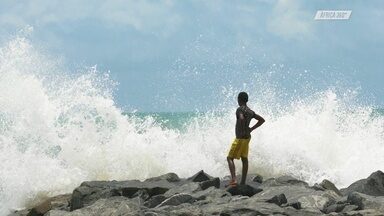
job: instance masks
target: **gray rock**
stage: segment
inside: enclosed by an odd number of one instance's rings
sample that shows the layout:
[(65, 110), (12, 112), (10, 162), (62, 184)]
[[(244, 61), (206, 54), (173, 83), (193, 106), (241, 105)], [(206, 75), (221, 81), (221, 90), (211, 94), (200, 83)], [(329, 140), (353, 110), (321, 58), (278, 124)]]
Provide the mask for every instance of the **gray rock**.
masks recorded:
[(335, 203), (338, 195), (334, 192), (332, 191), (328, 191), (330, 192), (324, 192), (323, 194), (319, 195), (313, 195), (315, 194), (305, 196), (298, 199), (298, 200), (301, 204), (301, 207), (305, 209), (305, 208), (312, 209), (317, 209), (323, 212), (324, 212), (327, 207)]
[(189, 203), (182, 203), (182, 204), (175, 206), (168, 205), (157, 208), (151, 209), (145, 212), (149, 212), (153, 213), (150, 215), (157, 215), (166, 216), (170, 215), (175, 216), (177, 215), (190, 216), (200, 215), (199, 216), (205, 215), (201, 209), (197, 206), (195, 206)]
[(231, 187), (228, 188), (227, 191), (228, 192), (232, 195), (239, 195), (246, 196), (250, 197), (262, 191), (263, 190), (259, 188), (255, 188), (249, 185), (245, 184), (246, 185), (239, 185)]
[(308, 216), (315, 215), (322, 215), (318, 212), (314, 212), (303, 210), (297, 210), (293, 208), (289, 207), (283, 208), (277, 205), (272, 203), (262, 202), (250, 198), (246, 199), (242, 199), (235, 202), (224, 203), (220, 204), (215, 203), (199, 206), (206, 215), (296, 215), (304, 215)]
[(73, 191), (70, 203), (70, 210), (72, 211), (81, 208), (85, 206), (90, 205), (99, 199), (112, 197), (117, 196), (125, 196), (130, 198), (134, 197), (139, 196), (143, 199), (148, 199), (149, 197), (165, 193), (167, 191), (177, 185), (164, 180), (155, 181), (141, 182), (137, 180), (131, 180), (127, 181), (98, 181), (84, 182), (78, 187)]
[(195, 192), (200, 191), (202, 190), (199, 183), (197, 182), (191, 182), (180, 186), (174, 187), (169, 190), (165, 193), (163, 194), (167, 197), (169, 197), (175, 194), (182, 193), (186, 193), (191, 194)]
[(183, 203), (191, 203), (195, 201), (195, 200), (191, 195), (184, 193), (179, 193), (181, 194), (176, 194), (168, 198), (162, 202), (155, 208), (160, 207), (168, 205), (175, 206), (179, 205)]
[(355, 205), (349, 205), (347, 204), (343, 209), (341, 212), (344, 213), (352, 211), (358, 210), (359, 207)]
[(334, 212), (340, 212), (348, 205), (346, 204), (335, 204), (337, 203), (333, 204), (325, 208), (324, 213), (328, 214)]
[(144, 203), (144, 207), (145, 206), (149, 208), (153, 208), (160, 204), (162, 202), (166, 199), (167, 199), (167, 197), (163, 195), (156, 195), (152, 197)]
[(332, 182), (326, 179), (324, 179), (319, 185), (323, 188), (328, 190), (332, 190), (333, 191), (340, 196), (342, 196), (342, 194)]
[(291, 185), (308, 186), (308, 183), (305, 182), (297, 179), (293, 177), (289, 176), (283, 176), (276, 178), (272, 178), (268, 179), (262, 183), (261, 187), (269, 187), (278, 186)]
[(189, 178), (187, 179), (193, 182), (201, 182), (209, 180), (213, 178), (214, 177), (212, 177), (204, 172), (203, 170), (200, 171), (196, 173), (196, 174)]
[(141, 208), (140, 205), (139, 199), (130, 199), (120, 196), (115, 197), (111, 197), (107, 199), (100, 199), (94, 202), (93, 204), (83, 208), (70, 212), (59, 210), (52, 210), (48, 212), (45, 216), (114, 216), (123, 215), (130, 216), (143, 214), (142, 206)]
[(297, 201), (298, 202), (295, 202), (287, 203), (286, 206), (289, 206), (299, 210), (300, 208), (301, 210), (301, 203)]
[(157, 177), (153, 177), (145, 180), (146, 181), (151, 181), (149, 182), (158, 181), (165, 180), (169, 182), (179, 182), (180, 180), (180, 179), (177, 174), (173, 173), (166, 173), (168, 174), (161, 175)]
[(379, 211), (374, 209), (367, 209), (365, 210), (360, 210), (347, 212), (342, 214), (344, 216), (383, 216), (384, 214), (384, 212), (383, 211)]
[(384, 196), (384, 174), (383, 172), (379, 170), (371, 174), (368, 178), (357, 181), (352, 184), (347, 188), (346, 189), (342, 189), (341, 192), (345, 195), (347, 195), (352, 192), (357, 192), (369, 195), (376, 196)]
[(379, 197), (371, 196), (357, 192), (353, 192), (348, 195), (348, 201), (350, 204), (358, 206), (358, 210), (367, 209), (373, 209), (377, 210), (382, 211), (384, 212), (384, 197)]
[(300, 203), (300, 206), (295, 206), (304, 209), (307, 211), (313, 211), (318, 213), (328, 206), (334, 203), (339, 197), (335, 192), (327, 190), (328, 191), (317, 191), (312, 188), (303, 186), (301, 183), (296, 185), (275, 186), (269, 187), (264, 187), (262, 192), (259, 193), (250, 198), (250, 199), (261, 202), (265, 202), (273, 197), (283, 193), (286, 197), (288, 203)]
[(316, 183), (310, 188), (313, 188), (315, 190), (325, 191), (326, 189), (321, 186), (320, 184)]
[(191, 194), (196, 200), (206, 200), (211, 201), (222, 198), (223, 197), (228, 197), (232, 195), (228, 192), (224, 190), (215, 188), (216, 187), (209, 187), (208, 189), (196, 192)]
[(214, 178), (212, 179), (200, 182), (200, 184), (199, 184), (202, 190), (204, 190), (208, 188), (213, 186), (214, 187), (219, 188), (220, 186), (220, 179), (218, 178)]
[(273, 203), (279, 206), (283, 205), (283, 204), (287, 203), (287, 200), (285, 195), (284, 194), (281, 194), (274, 196), (270, 199), (266, 200), (266, 202), (271, 203)]
[(338, 199), (337, 199), (336, 203), (338, 204), (342, 204), (347, 203), (348, 205), (348, 196), (344, 196), (342, 197)]

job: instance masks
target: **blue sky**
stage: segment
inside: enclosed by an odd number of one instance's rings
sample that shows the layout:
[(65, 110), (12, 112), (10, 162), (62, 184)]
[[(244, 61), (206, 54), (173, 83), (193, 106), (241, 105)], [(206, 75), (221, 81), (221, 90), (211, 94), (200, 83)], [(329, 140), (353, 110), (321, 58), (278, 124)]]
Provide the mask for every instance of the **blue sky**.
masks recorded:
[[(0, 5), (0, 41), (5, 42), (20, 29), (28, 25), (33, 26), (34, 30), (31, 40), (37, 45), (52, 54), (65, 58), (66, 66), (75, 68), (81, 65), (98, 65), (99, 70), (110, 71), (112, 78), (120, 83), (116, 95), (117, 104), (127, 110), (137, 109), (143, 111), (185, 111), (198, 109), (205, 110), (220, 102), (222, 89), (232, 87), (239, 90), (245, 85), (259, 85), (254, 77), (268, 77), (289, 95), (304, 94), (309, 90), (302, 86), (310, 86), (317, 91), (339, 85), (354, 89), (360, 89), (360, 98), (378, 106), (384, 106), (384, 26), (384, 1), (376, 0), (365, 1), (343, 0), (297, 1), (290, 0), (220, 1), (127, 1), (122, 0), (102, 1), (92, 0), (76, 1), (41, 0), (21, 1), (1, 0)], [(313, 19), (317, 10), (352, 10), (351, 19), (342, 21), (318, 21)]]

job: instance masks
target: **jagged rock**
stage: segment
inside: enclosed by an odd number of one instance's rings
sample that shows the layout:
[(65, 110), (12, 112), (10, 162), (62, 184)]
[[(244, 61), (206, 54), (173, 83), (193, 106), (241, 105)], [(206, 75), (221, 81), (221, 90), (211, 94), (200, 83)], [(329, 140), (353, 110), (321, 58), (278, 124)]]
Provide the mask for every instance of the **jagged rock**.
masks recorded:
[(208, 204), (200, 206), (205, 215), (293, 215), (298, 216), (302, 215), (305, 216), (318, 215), (322, 214), (318, 212), (314, 212), (303, 210), (297, 210), (293, 208), (289, 207), (283, 208), (277, 205), (272, 203), (262, 202), (249, 198), (247, 199), (242, 199), (235, 202), (223, 203), (219, 204), (215, 203)]
[(86, 207), (70, 212), (59, 210), (52, 210), (48, 212), (45, 216), (93, 216), (122, 215), (137, 215), (141, 214), (141, 210), (140, 203), (137, 199), (129, 199), (125, 197), (121, 196), (114, 197), (110, 197), (107, 199), (100, 199), (96, 201), (92, 204)]
[(255, 188), (249, 185), (236, 185), (238, 186), (229, 187), (227, 190), (230, 194), (235, 195), (239, 195), (246, 196), (250, 197), (262, 191), (263, 190), (259, 188)]
[(313, 195), (313, 194), (301, 197), (297, 200), (301, 203), (301, 207), (304, 208), (313, 209), (317, 209), (323, 212), (324, 212), (327, 207), (335, 203), (338, 196), (335, 192), (332, 191), (324, 192), (324, 193), (320, 195)]
[(289, 176), (283, 176), (276, 178), (272, 178), (268, 179), (262, 183), (261, 187), (271, 187), (276, 186), (293, 185), (308, 186), (308, 183), (305, 182), (297, 179), (293, 177)]
[(162, 202), (166, 199), (167, 199), (167, 197), (163, 195), (156, 195), (152, 197), (144, 203), (144, 207), (145, 206), (149, 208), (153, 208), (160, 204)]
[(197, 182), (191, 182), (180, 186), (174, 187), (169, 190), (165, 193), (163, 194), (167, 197), (169, 197), (175, 194), (182, 193), (186, 193), (190, 194), (195, 192), (200, 191), (202, 190), (199, 183)]
[(328, 190), (332, 190), (333, 191), (340, 196), (342, 196), (342, 194), (333, 183), (326, 179), (324, 179), (319, 185), (323, 188)]
[(232, 195), (228, 192), (224, 190), (215, 188), (216, 187), (211, 187), (205, 190), (199, 191), (191, 194), (192, 196), (198, 200), (206, 199), (210, 199), (210, 200), (219, 198), (227, 196), (231, 196)]
[(180, 179), (177, 174), (173, 173), (169, 173), (155, 177), (150, 178), (145, 180), (146, 181), (156, 181), (165, 180), (169, 182), (179, 182), (180, 180)]
[(344, 216), (383, 216), (384, 214), (384, 212), (383, 211), (379, 211), (374, 209), (367, 209), (365, 210), (360, 210), (347, 212), (342, 214)]
[(341, 192), (345, 195), (347, 195), (353, 191), (373, 196), (384, 196), (384, 174), (383, 172), (379, 170), (371, 174), (368, 178), (357, 181), (352, 184), (347, 188), (346, 189), (342, 189)]
[(264, 202), (269, 199), (282, 193), (285, 195), (288, 203), (300, 203), (300, 207), (298, 209), (302, 208), (308, 211), (320, 212), (329, 205), (334, 203), (339, 197), (335, 192), (327, 190), (328, 191), (317, 191), (312, 188), (303, 186), (301, 183), (296, 185), (275, 186), (269, 187), (264, 187), (262, 192), (259, 193), (250, 198), (250, 199), (261, 202)]
[(168, 198), (162, 202), (157, 206), (155, 207), (160, 207), (168, 205), (175, 206), (179, 205), (183, 203), (191, 203), (196, 200), (190, 195), (185, 193), (179, 193), (181, 194), (176, 194)]
[(128, 181), (98, 181), (84, 182), (78, 187), (73, 191), (70, 203), (70, 210), (72, 211), (94, 203), (98, 199), (111, 197), (118, 196), (125, 196), (131, 198), (136, 196), (140, 196), (146, 199), (149, 197), (164, 193), (170, 189), (176, 186), (176, 185), (165, 180), (142, 182), (135, 180), (130, 180)]
[(212, 186), (217, 187), (215, 188), (219, 188), (220, 186), (220, 179), (218, 178), (214, 178), (212, 179), (200, 182), (200, 184), (199, 184), (202, 190), (204, 190)]
[(161, 216), (176, 215), (190, 216), (199, 215), (199, 216), (204, 215), (202, 210), (197, 206), (195, 206), (189, 203), (182, 203), (182, 204), (174, 206), (170, 205), (163, 206), (158, 208), (151, 209), (145, 212), (149, 212), (153, 213), (150, 215), (157, 215)]
[[(167, 215), (300, 215), (306, 216), (327, 214), (332, 215), (384, 215), (384, 196), (378, 197), (356, 192), (351, 192), (346, 196), (342, 197), (337, 193), (337, 189), (329, 180), (318, 184), (318, 188), (309, 187), (307, 183), (288, 176), (265, 180), (262, 184), (251, 180), (256, 176), (248, 175), (247, 180), (251, 183), (247, 185), (239, 185), (235, 187), (222, 188), (222, 181), (218, 178), (212, 178), (201, 171), (188, 180), (183, 178), (176, 182), (176, 174), (167, 174), (148, 179), (143, 182), (137, 180), (123, 181), (98, 181), (84, 182), (70, 195), (56, 196), (45, 201), (42, 209), (38, 215), (53, 216), (118, 215), (145, 215), (149, 216), (156, 215), (160, 216)], [(380, 179), (380, 173), (375, 173), (370, 176), (377, 184)], [(18, 211), (11, 216), (25, 216), (28, 211)], [(70, 207), (78, 209), (69, 212), (68, 201), (71, 197)]]
[(187, 179), (193, 182), (201, 182), (209, 180), (213, 178), (214, 177), (212, 177), (204, 172), (203, 170), (200, 171), (196, 173), (196, 174), (189, 178)]
[(336, 201), (336, 204), (342, 204), (347, 203), (348, 205), (348, 196), (344, 196), (340, 198)]
[(271, 203), (273, 203), (280, 206), (283, 204), (287, 203), (287, 200), (285, 195), (284, 194), (280, 194), (275, 196), (274, 196), (270, 199), (266, 200), (266, 202)]
[(329, 206), (324, 209), (324, 213), (328, 214), (332, 212), (340, 212), (348, 205), (346, 204), (333, 204)]
[(343, 209), (341, 212), (344, 213), (352, 211), (358, 210), (358, 206), (354, 205), (349, 205), (347, 204)]
[(348, 195), (348, 201), (350, 204), (358, 206), (358, 210), (367, 209), (372, 209), (379, 210), (384, 212), (384, 197), (377, 197), (371, 196), (357, 192), (353, 192)]
[(322, 187), (322, 186), (317, 183), (316, 183), (310, 188), (313, 188), (315, 190), (325, 191), (326, 189)]
[(300, 208), (301, 210), (301, 203), (297, 201), (298, 202), (287, 203), (286, 206), (289, 206), (299, 210)]

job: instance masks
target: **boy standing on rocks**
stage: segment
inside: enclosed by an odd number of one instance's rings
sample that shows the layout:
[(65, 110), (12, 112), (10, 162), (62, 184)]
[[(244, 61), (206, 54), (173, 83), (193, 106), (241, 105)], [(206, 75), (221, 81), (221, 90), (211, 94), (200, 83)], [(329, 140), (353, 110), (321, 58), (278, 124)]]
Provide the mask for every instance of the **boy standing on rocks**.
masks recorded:
[[(248, 156), (249, 144), (251, 137), (251, 132), (260, 126), (265, 122), (264, 118), (258, 115), (252, 110), (247, 106), (248, 98), (248, 94), (245, 92), (240, 92), (238, 95), (238, 103), (239, 107), (236, 111), (236, 116), (237, 120), (236, 122), (235, 131), (236, 137), (232, 144), (229, 152), (227, 158), (228, 163), (231, 176), (231, 180), (228, 186), (236, 186), (237, 184), (236, 179), (234, 159), (242, 159), (242, 176), (240, 184), (245, 184), (248, 167)], [(254, 126), (250, 128), (249, 125), (252, 118), (256, 118), (257, 122)]]

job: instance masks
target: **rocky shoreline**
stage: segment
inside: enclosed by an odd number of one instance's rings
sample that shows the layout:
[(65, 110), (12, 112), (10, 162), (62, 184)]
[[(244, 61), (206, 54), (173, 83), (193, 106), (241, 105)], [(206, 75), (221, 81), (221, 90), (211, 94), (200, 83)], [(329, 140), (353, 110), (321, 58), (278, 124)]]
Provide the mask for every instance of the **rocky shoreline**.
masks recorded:
[(202, 170), (189, 178), (180, 178), (174, 173), (169, 173), (142, 181), (137, 180), (117, 181), (85, 181), (70, 194), (59, 195), (48, 199), (32, 208), (11, 213), (12, 216), (34, 216), (38, 215), (51, 216), (117, 215), (143, 215), (147, 216), (166, 215), (306, 215), (384, 215), (384, 173), (380, 171), (373, 172), (368, 178), (359, 180), (347, 188), (339, 190), (332, 182), (325, 180), (312, 186), (305, 182), (289, 176), (284, 176), (263, 180), (262, 176), (255, 174), (248, 175), (247, 184), (234, 187), (226, 187), (228, 180), (212, 177)]

